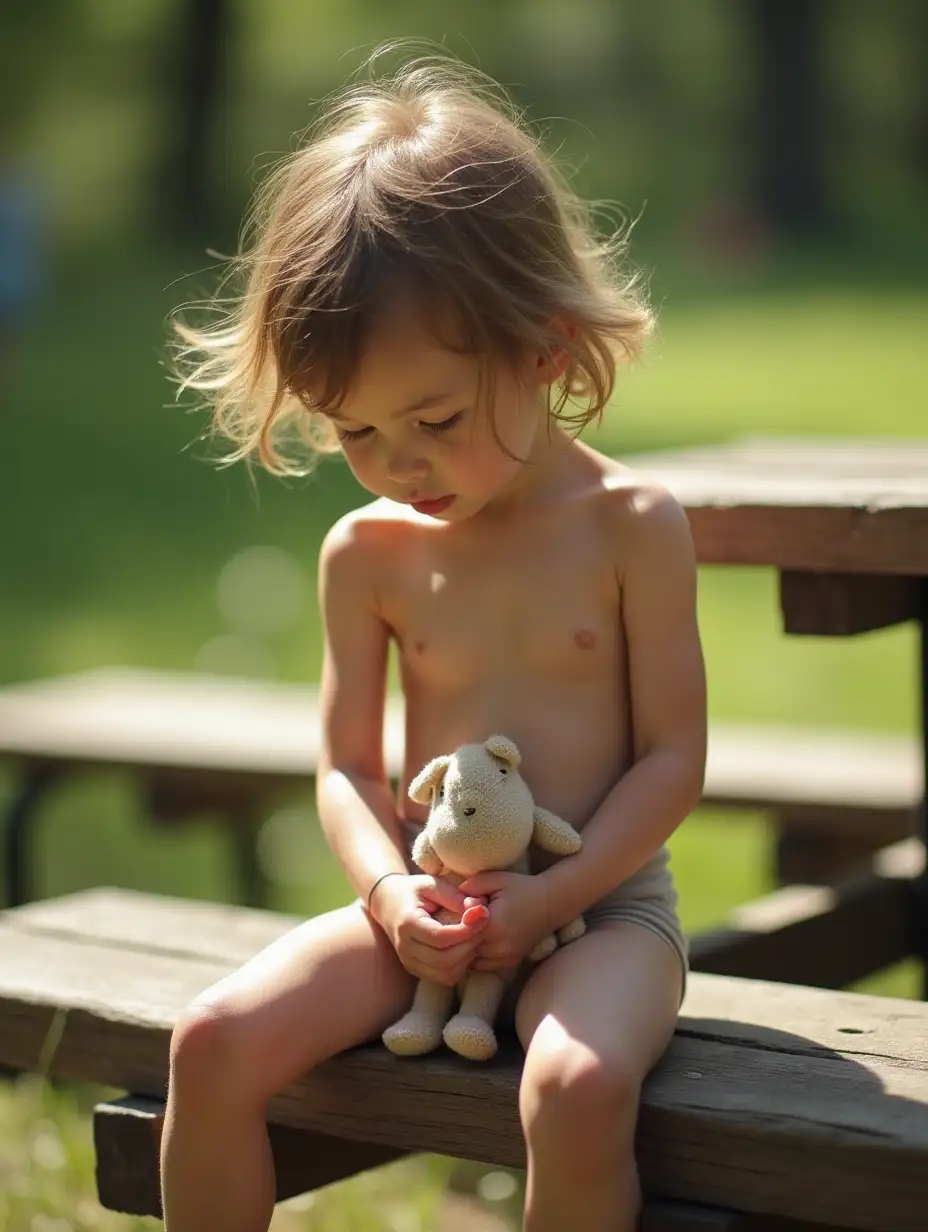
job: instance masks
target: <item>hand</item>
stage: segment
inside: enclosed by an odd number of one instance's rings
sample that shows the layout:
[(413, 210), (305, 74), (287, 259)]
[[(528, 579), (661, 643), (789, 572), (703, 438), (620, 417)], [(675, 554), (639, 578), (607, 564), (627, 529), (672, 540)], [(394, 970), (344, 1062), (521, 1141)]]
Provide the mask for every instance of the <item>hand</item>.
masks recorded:
[[(372, 905), (377, 907), (375, 917), (390, 939), (404, 967), (413, 976), (451, 986), (459, 982), (473, 960), (477, 946), (488, 921), (489, 913), (483, 900), (475, 896), (468, 900), (447, 880), (426, 875), (411, 874), (387, 878), (377, 888)], [(460, 924), (443, 924), (432, 917), (443, 908), (463, 916)]]
[(459, 887), (460, 892), (477, 900), (487, 899), (489, 907), (489, 921), (481, 932), (475, 958), (471, 965), (473, 970), (492, 971), (514, 967), (526, 957), (539, 941), (551, 931), (546, 915), (546, 892), (539, 879), (530, 875), (507, 872), (485, 872), (467, 878)]

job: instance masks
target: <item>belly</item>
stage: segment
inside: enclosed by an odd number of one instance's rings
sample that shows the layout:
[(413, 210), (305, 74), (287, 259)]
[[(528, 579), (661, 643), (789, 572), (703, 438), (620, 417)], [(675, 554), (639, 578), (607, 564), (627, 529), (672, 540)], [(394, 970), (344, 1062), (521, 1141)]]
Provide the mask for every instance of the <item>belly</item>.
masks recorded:
[(407, 785), (426, 762), (465, 743), (480, 742), (495, 734), (505, 735), (517, 743), (522, 759), (520, 770), (536, 801), (580, 829), (631, 763), (631, 738), (622, 682), (615, 678), (579, 681), (567, 686), (564, 681), (496, 680), (452, 694), (413, 687), (407, 690), (405, 772), (400, 787), (399, 813), (413, 820), (424, 821), (428, 810), (407, 799)]

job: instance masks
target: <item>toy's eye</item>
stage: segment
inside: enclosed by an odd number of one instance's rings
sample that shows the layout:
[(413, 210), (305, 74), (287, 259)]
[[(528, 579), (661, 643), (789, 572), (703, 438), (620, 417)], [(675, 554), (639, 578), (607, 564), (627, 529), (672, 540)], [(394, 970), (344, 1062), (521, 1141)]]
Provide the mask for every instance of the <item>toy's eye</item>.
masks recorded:
[(506, 775), (508, 772), (507, 768), (503, 767), (500, 767), (500, 772), (501, 774)]

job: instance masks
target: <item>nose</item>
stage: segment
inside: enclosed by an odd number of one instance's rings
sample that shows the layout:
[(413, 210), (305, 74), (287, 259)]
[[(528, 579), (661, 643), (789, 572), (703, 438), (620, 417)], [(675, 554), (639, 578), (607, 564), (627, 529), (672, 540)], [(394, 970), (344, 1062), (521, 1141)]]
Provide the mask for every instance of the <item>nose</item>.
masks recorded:
[(474, 815), (476, 812), (476, 808), (472, 806), (468, 806), (463, 809), (464, 815), (469, 817)]
[(398, 482), (408, 483), (425, 478), (429, 472), (429, 464), (427, 459), (414, 453), (406, 448), (392, 448), (387, 456), (387, 472), (391, 480)]

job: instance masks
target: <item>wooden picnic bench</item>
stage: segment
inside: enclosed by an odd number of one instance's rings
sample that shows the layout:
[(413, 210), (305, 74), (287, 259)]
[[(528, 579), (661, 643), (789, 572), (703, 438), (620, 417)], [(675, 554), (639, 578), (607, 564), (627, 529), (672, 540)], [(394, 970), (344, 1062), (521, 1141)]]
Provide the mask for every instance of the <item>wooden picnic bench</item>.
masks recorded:
[[(646, 1201), (642, 1232), (824, 1232), (828, 1229), (924, 1232), (928, 1219), (928, 1005), (707, 973), (724, 948), (716, 936), (693, 940), (693, 970), (674, 1041), (643, 1089), (637, 1144)], [(295, 918), (247, 908), (168, 899), (102, 888), (0, 912), (0, 1065), (105, 1085), (127, 1094), (101, 1102), (93, 1116), (98, 1188), (104, 1206), (138, 1214), (159, 1214), (158, 1153), (171, 1031), (180, 1011), (194, 995), (294, 924)], [(280, 1199), (416, 1152), (440, 1153), (518, 1169), (525, 1163), (516, 1099), (522, 1057), (511, 1041), (490, 1065), (473, 1065), (444, 1051), (416, 1060), (397, 1059), (377, 1043), (351, 1050), (308, 1074), (273, 1100), (268, 1111)], [(894, 912), (903, 913), (923, 851), (914, 839), (878, 856)], [(746, 948), (761, 940), (751, 961), (762, 972), (771, 953), (762, 943), (786, 917), (772, 902), (755, 905), (754, 927), (744, 929)], [(795, 894), (789, 886), (770, 897)]]
[[(803, 439), (749, 439), (716, 446), (664, 451), (635, 459), (638, 469), (665, 484), (686, 510), (699, 563), (772, 567), (778, 572), (783, 630), (789, 635), (848, 637), (913, 621), (919, 633), (912, 680), (922, 713), (918, 731), (920, 788), (919, 833), (923, 842), (928, 838), (928, 490), (928, 444), (927, 440)], [(916, 888), (909, 925), (913, 951), (922, 962), (924, 995), (928, 996), (928, 880), (925, 876)]]
[[(21, 784), (7, 811), (4, 848), (7, 904), (16, 905), (31, 897), (29, 848), (41, 801), (54, 784), (82, 769), (109, 767), (130, 772), (141, 793), (146, 814), (155, 821), (174, 821), (207, 812), (221, 819), (236, 856), (241, 898), (252, 905), (265, 905), (266, 891), (253, 847), (257, 825), (286, 794), (311, 787), (318, 762), (320, 726), (316, 691), (302, 686), (189, 673), (174, 673), (121, 668), (101, 670), (0, 688), (0, 756), (15, 763)], [(874, 850), (914, 832), (921, 780), (919, 747), (915, 738), (862, 733), (716, 724), (712, 726), (703, 803), (716, 808), (763, 810), (769, 818), (774, 842), (774, 879), (779, 882), (820, 881), (866, 861)], [(391, 699), (385, 720), (385, 755), (391, 776), (399, 774), (403, 744), (403, 718), (398, 699)]]

